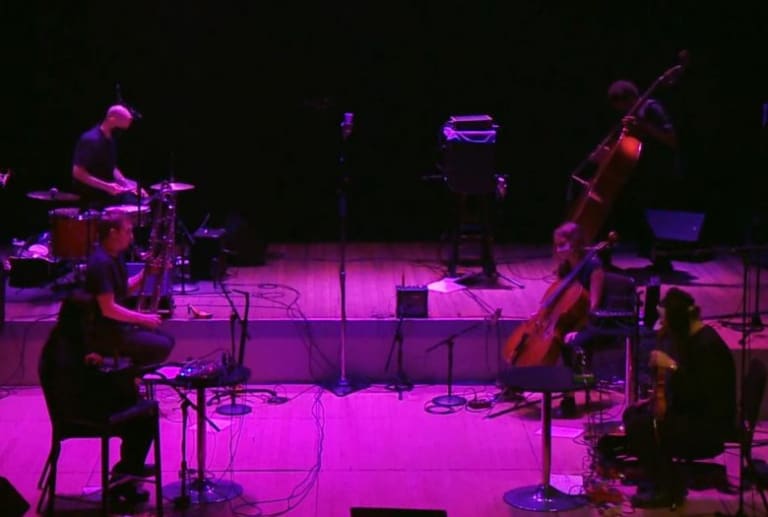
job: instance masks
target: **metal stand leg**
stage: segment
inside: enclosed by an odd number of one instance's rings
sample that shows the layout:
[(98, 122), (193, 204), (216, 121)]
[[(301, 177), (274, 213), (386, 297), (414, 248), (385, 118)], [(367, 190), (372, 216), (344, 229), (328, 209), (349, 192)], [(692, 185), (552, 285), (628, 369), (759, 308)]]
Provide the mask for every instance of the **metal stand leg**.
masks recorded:
[(551, 408), (552, 396), (551, 392), (544, 392), (541, 411), (542, 429), (542, 457), (543, 461), (542, 484), (512, 489), (504, 494), (504, 501), (511, 506), (527, 511), (544, 512), (567, 511), (585, 506), (588, 502), (584, 497), (567, 494), (557, 489), (550, 484), (551, 455)]
[[(241, 495), (244, 489), (239, 484), (226, 480), (218, 480), (206, 479), (205, 467), (206, 463), (206, 436), (207, 428), (205, 388), (197, 388), (196, 392), (197, 402), (197, 468), (194, 479), (190, 480), (187, 488), (191, 504), (215, 503), (230, 500)], [(175, 483), (164, 489), (167, 497), (171, 498), (180, 494), (181, 484)]]

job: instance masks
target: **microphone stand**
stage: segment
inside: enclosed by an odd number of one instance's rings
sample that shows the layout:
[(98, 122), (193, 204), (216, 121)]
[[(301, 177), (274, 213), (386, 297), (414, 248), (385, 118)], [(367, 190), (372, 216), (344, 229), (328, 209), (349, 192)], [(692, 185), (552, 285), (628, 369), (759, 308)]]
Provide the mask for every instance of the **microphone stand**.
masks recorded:
[[(232, 291), (244, 296), (245, 304), (243, 316), (241, 317), (227, 289), (223, 286), (222, 291), (232, 310), (230, 317), (230, 328), (231, 346), (230, 359), (227, 363), (227, 369), (243, 368), (246, 341), (251, 338), (248, 332), (248, 317), (250, 309), (250, 292), (239, 290)], [(235, 404), (235, 398), (237, 394), (252, 393), (266, 393), (270, 395), (269, 403), (279, 403), (284, 402), (273, 390), (252, 388), (246, 389), (240, 389), (233, 387), (224, 392), (228, 392), (231, 398), (230, 404), (220, 406), (216, 409), (217, 413), (229, 416), (238, 416), (247, 414), (251, 412), (251, 407), (245, 404)], [(238, 323), (240, 328), (239, 341), (239, 349), (236, 355), (235, 342), (235, 328)], [(218, 392), (212, 400), (218, 400), (222, 394)], [(234, 362), (237, 355), (237, 363)]]
[(465, 405), (468, 401), (463, 397), (452, 394), (453, 374), (453, 367), (455, 339), (474, 330), (489, 321), (497, 321), (501, 313), (499, 308), (490, 318), (485, 318), (456, 333), (437, 343), (426, 350), (428, 353), (444, 345), (448, 347), (448, 363), (447, 386), (448, 391), (447, 395), (441, 395), (433, 398), (432, 403), (437, 406), (446, 407), (452, 407)]
[[(734, 250), (742, 255), (743, 266), (742, 304), (741, 317), (741, 330), (742, 336), (740, 341), (741, 349), (740, 372), (741, 386), (738, 404), (738, 420), (741, 426), (746, 426), (745, 403), (745, 381), (747, 373), (747, 362), (746, 358), (749, 346), (749, 336), (755, 330), (749, 326), (748, 310), (749, 276), (749, 262), (748, 253), (752, 251), (758, 253), (762, 250), (762, 246), (747, 246)], [(746, 517), (747, 515), (744, 510), (744, 494), (745, 486), (744, 471), (748, 470), (750, 477), (755, 480), (754, 464), (747, 448), (746, 437), (749, 430), (740, 428), (739, 445), (739, 499), (738, 508), (732, 517)], [(764, 502), (768, 508), (762, 487), (756, 483)], [(717, 516), (724, 516), (729, 514), (718, 511)], [(752, 294), (759, 299), (759, 291)], [(757, 268), (761, 266), (758, 261)]]
[(359, 383), (353, 383), (347, 378), (346, 361), (347, 316), (346, 311), (346, 255), (347, 233), (347, 187), (349, 179), (346, 150), (350, 135), (352, 134), (354, 113), (345, 113), (343, 121), (340, 125), (342, 138), (339, 159), (339, 167), (341, 173), (338, 190), (338, 206), (340, 230), (340, 240), (339, 244), (340, 250), (339, 278), (340, 288), (340, 377), (337, 382), (329, 385), (328, 389), (338, 396), (345, 396), (366, 387)]
[(387, 361), (384, 369), (388, 372), (395, 346), (397, 344), (397, 372), (395, 382), (387, 386), (387, 389), (397, 391), (399, 400), (402, 400), (402, 392), (413, 390), (413, 385), (408, 379), (403, 368), (403, 345), (404, 337), (402, 331), (404, 316), (401, 315), (398, 322), (390, 349)]

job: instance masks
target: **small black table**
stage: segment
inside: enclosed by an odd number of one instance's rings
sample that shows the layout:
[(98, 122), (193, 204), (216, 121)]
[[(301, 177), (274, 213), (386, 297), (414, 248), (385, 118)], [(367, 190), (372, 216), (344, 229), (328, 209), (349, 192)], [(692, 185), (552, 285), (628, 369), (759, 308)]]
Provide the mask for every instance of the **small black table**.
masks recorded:
[(503, 498), (506, 503), (517, 508), (529, 511), (544, 512), (567, 511), (587, 505), (587, 499), (582, 496), (567, 494), (550, 485), (551, 451), (551, 413), (552, 393), (562, 393), (591, 388), (594, 384), (594, 379), (582, 380), (576, 377), (570, 368), (559, 366), (535, 366), (533, 367), (516, 367), (504, 373), (505, 381), (510, 388), (522, 391), (543, 393), (543, 397), (541, 410), (542, 458), (543, 463), (542, 480), (541, 484), (516, 488), (506, 492)]
[[(236, 483), (225, 480), (218, 480), (206, 479), (205, 467), (206, 463), (206, 435), (208, 419), (206, 413), (206, 389), (231, 387), (246, 383), (250, 377), (250, 369), (240, 366), (236, 366), (212, 378), (187, 379), (178, 377), (174, 378), (160, 378), (144, 377), (145, 383), (170, 386), (178, 390), (185, 389), (194, 389), (196, 393), (197, 430), (197, 469), (194, 477), (187, 486), (181, 482), (174, 482), (163, 489), (166, 497), (173, 499), (184, 494), (185, 486), (191, 504), (204, 503), (213, 503), (231, 500), (243, 493), (242, 487)], [(186, 429), (182, 429), (182, 441), (185, 437)], [(184, 456), (181, 461), (186, 461)], [(182, 451), (182, 457), (186, 452)]]

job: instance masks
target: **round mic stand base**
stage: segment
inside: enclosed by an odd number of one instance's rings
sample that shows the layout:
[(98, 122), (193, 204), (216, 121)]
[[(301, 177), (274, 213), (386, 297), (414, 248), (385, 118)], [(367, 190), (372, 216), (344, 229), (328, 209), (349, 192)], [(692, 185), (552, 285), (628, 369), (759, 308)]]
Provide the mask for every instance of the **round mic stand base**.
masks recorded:
[(503, 497), (504, 501), (511, 506), (527, 511), (540, 512), (546, 512), (567, 511), (579, 508), (584, 506), (588, 503), (585, 498), (564, 493), (550, 485), (545, 485), (530, 486), (517, 488), (507, 491)]
[(387, 385), (385, 388), (390, 391), (394, 391), (400, 393), (410, 391), (412, 391), (414, 387), (412, 383), (404, 380), (399, 380), (395, 382)]
[(250, 406), (243, 404), (239, 404), (233, 403), (230, 404), (219, 406), (216, 410), (217, 413), (228, 416), (239, 416), (249, 414), (252, 410)]
[[(196, 479), (190, 479), (187, 483), (187, 488), (190, 504), (202, 504), (223, 502), (228, 501), (240, 496), (243, 492), (242, 486), (236, 483), (226, 480), (215, 480), (207, 479), (202, 481)], [(163, 493), (166, 498), (173, 500), (182, 494), (181, 480), (163, 487)]]
[(448, 394), (450, 395), (443, 395), (432, 398), (432, 403), (435, 405), (445, 407), (453, 407), (466, 405), (467, 401), (464, 397)]

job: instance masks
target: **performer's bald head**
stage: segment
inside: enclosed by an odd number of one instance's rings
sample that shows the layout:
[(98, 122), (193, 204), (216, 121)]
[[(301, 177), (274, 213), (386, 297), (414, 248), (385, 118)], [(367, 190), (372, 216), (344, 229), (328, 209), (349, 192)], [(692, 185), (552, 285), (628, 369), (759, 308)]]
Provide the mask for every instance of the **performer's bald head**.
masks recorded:
[(126, 129), (132, 124), (133, 117), (129, 109), (122, 105), (117, 104), (109, 107), (104, 120), (112, 127)]

